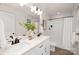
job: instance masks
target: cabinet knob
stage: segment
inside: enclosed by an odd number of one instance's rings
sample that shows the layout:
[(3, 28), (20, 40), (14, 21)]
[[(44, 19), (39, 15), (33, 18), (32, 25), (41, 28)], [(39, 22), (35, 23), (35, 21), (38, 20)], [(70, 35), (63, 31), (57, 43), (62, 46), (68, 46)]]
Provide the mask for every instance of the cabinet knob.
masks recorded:
[(42, 45), (38, 48), (42, 48), (44, 46)]
[(40, 54), (43, 55), (43, 54), (44, 53)]
[(47, 52), (46, 48), (45, 47), (45, 52)]

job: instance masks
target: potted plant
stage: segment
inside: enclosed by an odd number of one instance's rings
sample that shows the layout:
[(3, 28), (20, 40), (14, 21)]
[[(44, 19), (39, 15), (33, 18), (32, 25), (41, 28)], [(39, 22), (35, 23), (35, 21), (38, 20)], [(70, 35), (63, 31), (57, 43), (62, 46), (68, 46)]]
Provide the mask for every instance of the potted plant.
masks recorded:
[(29, 23), (25, 22), (27, 23), (22, 23), (24, 24), (20, 23), (26, 30), (27, 28), (28, 33), (27, 31), (27, 35), (29, 38), (30, 41), (32, 39), (34, 34), (34, 29), (35, 31), (36, 27), (34, 23)]

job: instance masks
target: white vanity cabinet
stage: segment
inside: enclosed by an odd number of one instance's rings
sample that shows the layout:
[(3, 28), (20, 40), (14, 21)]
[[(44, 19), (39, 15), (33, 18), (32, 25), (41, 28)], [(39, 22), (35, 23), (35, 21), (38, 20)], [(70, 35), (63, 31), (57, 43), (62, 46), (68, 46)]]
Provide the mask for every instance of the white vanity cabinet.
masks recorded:
[[(20, 43), (12, 45), (13, 46), (9, 46), (5, 49), (0, 49), (0, 54), (3, 55), (49, 55), (50, 54), (50, 50), (49, 37), (47, 36), (42, 36), (33, 38), (35, 39), (29, 40), (28, 39), (26, 36), (21, 36), (22, 40), (21, 38)], [(2, 53), (2, 51), (3, 51), (3, 52)]]
[(49, 39), (46, 40), (42, 42), (38, 45), (34, 47), (30, 50), (29, 51), (24, 53), (23, 55), (49, 55), (50, 54), (50, 50)]

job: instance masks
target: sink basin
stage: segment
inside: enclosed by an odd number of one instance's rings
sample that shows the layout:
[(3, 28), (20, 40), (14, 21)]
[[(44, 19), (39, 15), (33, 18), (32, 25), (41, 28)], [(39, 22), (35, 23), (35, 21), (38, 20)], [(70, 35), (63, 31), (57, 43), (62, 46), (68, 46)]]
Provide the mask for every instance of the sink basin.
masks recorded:
[(22, 39), (19, 40), (19, 43), (11, 45), (11, 41), (8, 45), (8, 48), (11, 47), (22, 45), (31, 45), (26, 41), (26, 37), (24, 36), (20, 36), (18, 37)]
[[(25, 42), (21, 42), (23, 43), (13, 44), (15, 45), (9, 45), (3, 53), (0, 53), (5, 55), (7, 54), (8, 55), (18, 55), (23, 53), (23, 52), (27, 51), (28, 47), (29, 49), (29, 44)], [(6, 52), (5, 53), (5, 51), (6, 51)]]
[(22, 42), (12, 45), (10, 45), (9, 44), (8, 49), (21, 49), (25, 47), (29, 47), (30, 45), (30, 44), (24, 41), (20, 41)]
[(7, 48), (8, 51), (13, 53), (14, 50), (14, 52), (17, 51), (21, 51), (28, 48), (30, 45), (25, 38), (22, 37), (22, 38), (19, 43), (13, 45), (9, 44)]

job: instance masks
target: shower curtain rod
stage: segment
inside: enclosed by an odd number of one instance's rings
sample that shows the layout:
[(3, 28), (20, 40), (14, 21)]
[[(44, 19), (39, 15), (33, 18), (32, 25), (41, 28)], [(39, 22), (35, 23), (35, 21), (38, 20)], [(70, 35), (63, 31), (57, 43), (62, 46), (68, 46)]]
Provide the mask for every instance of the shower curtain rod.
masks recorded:
[(64, 18), (73, 17), (75, 16), (67, 16), (66, 17), (62, 17), (50, 19), (47, 20), (52, 20)]

